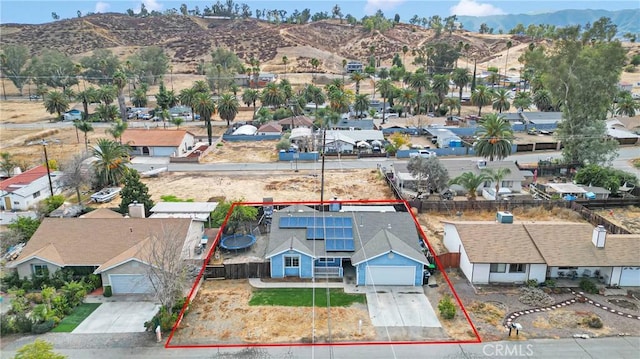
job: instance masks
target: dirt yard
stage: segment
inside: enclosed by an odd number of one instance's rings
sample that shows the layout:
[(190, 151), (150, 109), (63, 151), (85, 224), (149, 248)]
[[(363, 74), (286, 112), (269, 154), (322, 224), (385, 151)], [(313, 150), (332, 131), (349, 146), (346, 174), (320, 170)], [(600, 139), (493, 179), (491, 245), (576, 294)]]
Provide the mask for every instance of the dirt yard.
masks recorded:
[[(200, 288), (197, 296), (172, 340), (173, 345), (200, 344), (275, 343), (311, 343), (314, 329), (317, 343), (329, 341), (328, 323), (331, 323), (331, 341), (370, 341), (375, 339), (375, 329), (371, 323), (365, 304), (357, 304), (346, 308), (332, 307), (329, 311), (325, 308), (293, 307), (267, 306), (249, 306), (248, 302), (251, 297), (252, 289), (246, 280), (225, 280), (221, 281), (205, 281)], [(362, 319), (362, 331), (358, 333), (358, 323)]]
[(630, 206), (625, 208), (605, 209), (594, 211), (601, 216), (614, 223), (626, 229), (635, 234), (640, 234), (640, 207)]

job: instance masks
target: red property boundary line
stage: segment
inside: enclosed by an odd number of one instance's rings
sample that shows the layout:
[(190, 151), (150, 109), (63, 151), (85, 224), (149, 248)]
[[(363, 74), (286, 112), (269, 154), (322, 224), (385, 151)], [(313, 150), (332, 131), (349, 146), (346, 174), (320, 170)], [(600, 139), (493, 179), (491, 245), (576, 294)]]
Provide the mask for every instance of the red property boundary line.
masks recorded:
[[(413, 345), (436, 344), (470, 344), (481, 343), (482, 339), (451, 282), (439, 259), (428, 240), (409, 204), (406, 200), (328, 200), (323, 202), (317, 201), (267, 202), (233, 202), (221, 226), (201, 268), (173, 327), (164, 347), (168, 349), (211, 348), (265, 347), (337, 346), (359, 346), (382, 345)], [(231, 214), (236, 206), (259, 206), (324, 205), (329, 205), (334, 203), (345, 204), (370, 204), (403, 205), (411, 216), (422, 239), (432, 254), (438, 269), (443, 276), (456, 301), (461, 309), (476, 338), (472, 340), (446, 341), (386, 341), (364, 342), (297, 343), (256, 343), (210, 344), (172, 345), (171, 342), (179, 325), (184, 317), (185, 311), (196, 295), (207, 264), (219, 243), (222, 234)]]

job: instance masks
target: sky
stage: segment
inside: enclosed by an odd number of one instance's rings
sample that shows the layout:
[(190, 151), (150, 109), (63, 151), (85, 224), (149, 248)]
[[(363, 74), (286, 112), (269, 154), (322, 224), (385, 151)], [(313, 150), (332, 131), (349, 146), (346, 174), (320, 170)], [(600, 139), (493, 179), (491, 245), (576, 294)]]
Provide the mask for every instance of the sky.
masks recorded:
[[(503, 0), (499, 1), (483, 0), (459, 0), (455, 1), (437, 0), (327, 0), (302, 2), (296, 1), (237, 0), (233, 2), (249, 4), (252, 11), (256, 9), (273, 9), (286, 10), (290, 14), (296, 9), (310, 8), (312, 14), (321, 11), (331, 12), (333, 6), (338, 3), (344, 15), (349, 14), (359, 19), (366, 15), (374, 14), (380, 8), (388, 18), (392, 18), (396, 13), (400, 15), (401, 21), (406, 22), (416, 14), (420, 17), (460, 15), (477, 16), (509, 14), (530, 14), (550, 12), (568, 9), (602, 9), (611, 10), (636, 9), (640, 7), (640, 1), (579, 0), (562, 1), (540, 0)], [(40, 24), (52, 21), (53, 11), (62, 19), (76, 17), (79, 10), (83, 15), (89, 12), (124, 12), (128, 9), (139, 10), (142, 2), (148, 10), (162, 11), (173, 8), (179, 9), (183, 2), (191, 10), (197, 6), (202, 10), (206, 6), (211, 7), (215, 0), (204, 1), (124, 0), (102, 0), (98, 1), (82, 0), (68, 1), (0, 0), (0, 23)]]

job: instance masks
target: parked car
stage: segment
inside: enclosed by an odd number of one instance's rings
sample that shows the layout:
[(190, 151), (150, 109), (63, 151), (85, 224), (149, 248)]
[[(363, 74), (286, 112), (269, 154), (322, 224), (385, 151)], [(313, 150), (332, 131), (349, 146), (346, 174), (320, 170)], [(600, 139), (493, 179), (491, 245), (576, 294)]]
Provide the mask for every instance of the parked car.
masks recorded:
[(40, 97), (38, 95), (34, 94), (35, 95), (30, 95), (29, 98), (31, 100), (38, 100)]
[(78, 110), (74, 109), (73, 110), (63, 113), (63, 121), (72, 121), (81, 120), (82, 118), (82, 112)]
[(424, 150), (418, 150), (415, 152), (410, 153), (410, 156), (411, 158), (416, 157), (421, 157), (425, 158), (436, 157), (437, 155), (434, 151)]

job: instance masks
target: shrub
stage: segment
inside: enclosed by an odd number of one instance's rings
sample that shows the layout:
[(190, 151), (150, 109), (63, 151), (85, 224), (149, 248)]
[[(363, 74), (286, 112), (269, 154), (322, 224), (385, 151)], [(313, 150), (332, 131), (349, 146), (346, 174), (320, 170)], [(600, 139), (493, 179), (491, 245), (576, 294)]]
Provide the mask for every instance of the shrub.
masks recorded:
[(37, 292), (32, 292), (34, 293), (27, 293), (25, 294), (25, 298), (30, 302), (37, 304), (42, 304), (43, 302), (43, 298), (42, 294)]
[(548, 279), (546, 281), (545, 279), (544, 286), (545, 286), (549, 288), (554, 288), (556, 284), (556, 282), (554, 280)]
[(594, 282), (587, 278), (582, 278), (579, 284), (579, 287), (585, 292), (591, 294), (597, 294), (598, 290)]
[(91, 292), (100, 287), (102, 282), (101, 277), (100, 275), (93, 274), (89, 274), (86, 278), (85, 280), (86, 284), (86, 290), (87, 292)]
[(48, 320), (42, 323), (32, 325), (31, 332), (34, 334), (42, 334), (47, 332), (51, 330), (55, 325), (55, 324), (54, 320)]
[(439, 301), (438, 308), (441, 316), (445, 319), (453, 319), (455, 316), (456, 312), (456, 308), (454, 303), (449, 295), (446, 295)]
[(111, 297), (112, 295), (112, 290), (110, 285), (106, 285), (105, 287), (104, 285), (103, 296), (106, 297)]
[(21, 313), (14, 316), (14, 324), (15, 332), (18, 333), (27, 333), (31, 332), (33, 324), (33, 322), (26, 314), (22, 313)]
[(22, 284), (22, 280), (20, 279), (18, 274), (17, 271), (10, 271), (10, 272), (4, 275), (0, 280), (0, 291), (7, 293), (9, 289), (15, 288), (13, 289), (21, 288)]
[(3, 315), (1, 316), (0, 317), (0, 336), (3, 336), (14, 333), (15, 329), (13, 321), (13, 317), (8, 315)]
[(524, 283), (526, 287), (530, 287), (534, 288), (538, 287), (538, 281), (535, 279), (531, 279), (529, 280), (528, 280)]
[(72, 307), (68, 304), (66, 296), (60, 295), (59, 296), (55, 296), (52, 301), (51, 307), (56, 316), (60, 317), (64, 317), (66, 315), (70, 314), (72, 311)]
[(65, 284), (61, 289), (62, 293), (71, 307), (75, 307), (80, 304), (83, 300), (87, 293), (84, 282), (72, 281)]
[(583, 320), (583, 324), (584, 324), (590, 327), (590, 328), (599, 329), (603, 327), (603, 323), (600, 317), (594, 314)]
[(44, 216), (47, 216), (63, 204), (64, 204), (65, 199), (63, 195), (55, 195), (45, 199), (43, 202), (41, 210)]
[(538, 288), (526, 287), (520, 288), (521, 294), (519, 301), (527, 305), (534, 307), (542, 307), (550, 305), (554, 303), (554, 299), (550, 295), (546, 293), (542, 290)]

